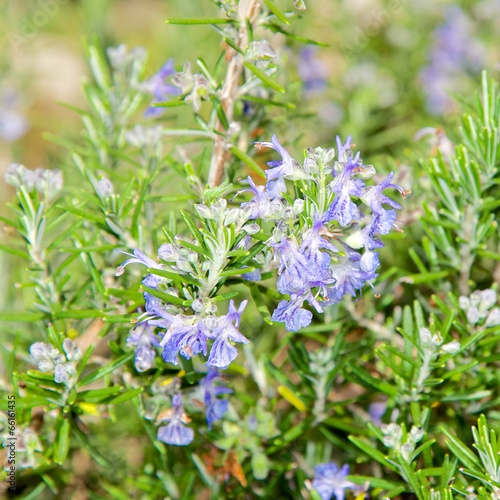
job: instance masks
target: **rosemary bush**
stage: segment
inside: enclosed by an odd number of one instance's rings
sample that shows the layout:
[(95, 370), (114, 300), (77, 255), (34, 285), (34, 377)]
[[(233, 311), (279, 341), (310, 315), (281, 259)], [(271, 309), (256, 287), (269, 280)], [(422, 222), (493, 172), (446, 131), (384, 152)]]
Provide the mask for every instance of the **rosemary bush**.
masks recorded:
[[(181, 64), (164, 53), (165, 63), (156, 72), (149, 67), (146, 49), (122, 45), (106, 47), (95, 37), (85, 43), (91, 78), (82, 81), (85, 109), (70, 106), (82, 119), (82, 136), (75, 144), (63, 137), (50, 138), (69, 155), (61, 168), (36, 169), (16, 163), (9, 164), (4, 178), (18, 196), (1, 220), (8, 238), (0, 247), (12, 267), (18, 269), (14, 291), (0, 313), (3, 325), (1, 430), (5, 462), (0, 477), (6, 498), (181, 499), (278, 498), (335, 500), (416, 496), (419, 500), (500, 499), (499, 374), (500, 310), (497, 295), (499, 272), (500, 95), (497, 84), (484, 71), (475, 96), (460, 98), (461, 122), (417, 131), (415, 139), (431, 143), (425, 159), (417, 147), (406, 156), (411, 168), (392, 157), (365, 153), (354, 132), (369, 137), (371, 124), (354, 123), (355, 89), (341, 133), (327, 142), (304, 143), (301, 134), (311, 117), (295, 115), (302, 104), (326, 84), (324, 71), (314, 56), (320, 42), (302, 37), (294, 25), (307, 7), (302, 0), (283, 8), (272, 0), (213, 0), (215, 17), (167, 19), (180, 30), (214, 29), (223, 47), (209, 65), (193, 46), (192, 60)], [(451, 76), (436, 61), (451, 49), (473, 67), (467, 37), (448, 48), (446, 34), (458, 13), (434, 36), (441, 41), (421, 75), (430, 113), (440, 114), (450, 106), (448, 95), (435, 91), (436, 79)], [(285, 62), (294, 44), (307, 44), (296, 78)], [(276, 32), (286, 41), (279, 49), (271, 43)], [(354, 58), (358, 49), (350, 44), (346, 49)]]

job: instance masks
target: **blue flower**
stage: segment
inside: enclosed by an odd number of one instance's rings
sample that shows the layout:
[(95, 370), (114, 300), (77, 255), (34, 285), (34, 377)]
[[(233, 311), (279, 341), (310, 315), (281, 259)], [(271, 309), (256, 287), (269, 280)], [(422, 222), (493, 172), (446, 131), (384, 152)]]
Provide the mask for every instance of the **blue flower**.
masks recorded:
[(175, 324), (168, 329), (160, 344), (163, 349), (163, 357), (165, 361), (177, 365), (177, 356), (180, 354), (187, 359), (190, 359), (201, 352), (207, 356), (207, 338), (213, 338), (209, 336), (210, 332), (200, 320), (191, 325), (179, 325), (179, 319)]
[[(252, 271), (241, 275), (241, 276), (244, 280), (249, 281), (260, 281), (261, 279), (261, 270), (257, 268)], [(242, 268), (246, 268), (250, 266), (242, 266)]]
[(119, 250), (118, 251), (123, 254), (131, 257), (117, 267), (115, 274), (117, 276), (123, 275), (126, 265), (133, 263), (137, 263), (145, 265), (148, 268), (152, 268), (161, 269), (158, 263), (146, 255), (139, 249), (134, 249), (132, 254)]
[(272, 161), (266, 163), (272, 168), (265, 171), (267, 181), (265, 189), (267, 194), (270, 199), (281, 198), (281, 193), (286, 192), (285, 178), (293, 179), (306, 178), (306, 174), (301, 172), (299, 163), (291, 157), (287, 151), (279, 142), (275, 135), (273, 135), (270, 142), (259, 142), (254, 145), (258, 149), (265, 147), (272, 148), (280, 154), (282, 160)]
[(29, 127), (29, 123), (25, 116), (19, 110), (19, 101), (17, 93), (11, 89), (5, 89), (0, 95), (0, 138), (7, 142), (15, 141), (25, 135)]
[[(366, 189), (361, 198), (364, 203), (370, 207), (373, 213), (379, 216), (384, 215), (385, 209), (381, 206), (385, 204), (390, 206), (395, 209), (401, 209), (402, 207), (396, 202), (382, 193), (387, 188), (395, 188), (406, 198), (409, 191), (404, 190), (401, 186), (391, 183), (395, 173), (391, 171), (387, 178), (375, 186), (371, 186)], [(380, 233), (384, 235), (388, 233)]]
[[(319, 277), (313, 266), (304, 255), (300, 252), (296, 241), (290, 238), (285, 238), (279, 243), (269, 243), (277, 250), (279, 261), (278, 273), (279, 273), (277, 289), (281, 294), (296, 293), (301, 294), (310, 289), (310, 283)], [(324, 265), (324, 260), (321, 264)]]
[(340, 136), (336, 135), (337, 155), (337, 159), (338, 163), (344, 166), (352, 155), (351, 144), (352, 146), (352, 138), (350, 134), (343, 145), (341, 142)]
[(233, 342), (248, 344), (249, 340), (241, 334), (238, 330), (241, 315), (247, 304), (247, 300), (242, 301), (237, 311), (232, 300), (230, 301), (227, 315), (218, 318), (216, 327), (211, 332), (207, 333), (207, 337), (215, 340), (211, 349), (209, 357), (206, 366), (214, 366), (225, 370), (238, 355), (238, 350), (230, 343)]
[(334, 171), (335, 179), (330, 183), (329, 188), (335, 195), (334, 199), (327, 210), (324, 215), (324, 220), (328, 221), (337, 220), (341, 226), (346, 226), (353, 220), (359, 217), (359, 211), (357, 205), (351, 200), (350, 196), (355, 196), (360, 197), (363, 193), (359, 183), (352, 179), (352, 176), (362, 171), (362, 164), (359, 151), (354, 157), (350, 156), (347, 161), (343, 169), (339, 174)]
[(339, 251), (334, 245), (320, 235), (320, 231), (324, 228), (323, 223), (318, 214), (317, 213), (312, 227), (304, 233), (302, 241), (299, 250), (308, 260), (312, 264), (321, 272), (324, 272), (328, 271), (331, 258), (329, 254), (325, 252), (320, 252), (320, 248), (326, 249), (334, 253), (338, 253)]
[[(161, 265), (146, 255), (139, 249), (134, 249), (132, 254), (118, 250), (119, 252), (131, 257), (116, 268), (115, 276), (119, 276), (123, 274), (127, 265), (133, 263), (138, 263), (144, 265), (148, 268), (161, 269)], [(153, 274), (148, 274), (141, 282), (142, 284), (151, 288), (156, 288), (162, 279), (161, 277)], [(149, 312), (152, 306), (151, 302), (155, 303), (158, 301), (152, 295), (145, 291), (143, 295), (146, 302), (146, 311)]]
[(371, 403), (368, 408), (368, 413), (374, 425), (379, 426), (382, 424), (382, 417), (385, 413), (387, 408), (387, 397), (382, 397), (384, 398), (377, 399)]
[(300, 79), (303, 81), (306, 94), (319, 93), (325, 90), (326, 86), (327, 86), (328, 68), (316, 55), (318, 51), (317, 47), (310, 45), (304, 48), (300, 53), (297, 68)]
[(157, 422), (169, 422), (168, 425), (160, 427), (157, 434), (157, 439), (167, 444), (181, 446), (185, 446), (191, 443), (194, 438), (194, 431), (185, 425), (189, 423), (190, 419), (187, 415), (182, 406), (182, 400), (181, 395), (178, 393), (172, 397), (172, 408), (160, 414), (157, 419)]
[(271, 321), (284, 322), (287, 330), (293, 332), (297, 331), (308, 326), (312, 320), (312, 312), (301, 307), (304, 301), (304, 297), (292, 294), (290, 301), (283, 300), (279, 303), (277, 308), (274, 311), (271, 318)]
[(373, 231), (373, 233), (377, 232), (382, 235), (390, 234), (389, 233), (392, 227), (401, 232), (401, 230), (397, 227), (395, 223), (397, 215), (396, 209), (389, 209), (391, 210), (386, 210), (380, 215), (374, 215), (372, 225), (371, 227)]
[(233, 392), (230, 388), (213, 385), (219, 374), (219, 369), (211, 365), (208, 369), (206, 377), (201, 381), (201, 385), (204, 391), (204, 401), (206, 408), (206, 417), (208, 430), (211, 430), (213, 422), (221, 419), (228, 408), (228, 401), (226, 400), (217, 399), (217, 397), (223, 394), (229, 394)]
[(334, 285), (328, 288), (328, 303), (339, 303), (347, 292), (356, 298), (356, 290), (360, 290), (367, 281), (370, 285), (370, 280), (374, 279), (377, 275), (375, 271), (379, 265), (379, 260), (378, 253), (374, 252), (366, 252), (362, 255), (349, 249), (345, 247), (348, 252), (348, 256), (339, 258), (339, 263), (331, 266), (332, 275), (336, 280)]
[(340, 470), (334, 462), (326, 464), (321, 464), (315, 467), (315, 476), (312, 482), (313, 487), (317, 490), (322, 500), (331, 500), (335, 496), (336, 500), (344, 500), (346, 489), (355, 489), (357, 485), (345, 479), (349, 472), (349, 467), (346, 463)]
[(171, 84), (167, 83), (167, 79), (175, 74), (174, 62), (172, 58), (170, 58), (157, 73), (147, 80), (141, 83), (140, 86), (141, 90), (153, 94), (154, 98), (143, 115), (147, 117), (161, 115), (165, 110), (165, 108), (151, 106), (151, 104), (163, 102), (168, 100), (172, 97), (180, 94), (180, 90)]
[(250, 189), (239, 190), (238, 194), (245, 192), (252, 192), (254, 195), (250, 201), (241, 203), (240, 207), (244, 209), (248, 207), (252, 209), (252, 212), (249, 218), (252, 219), (264, 218), (268, 216), (272, 213), (271, 199), (267, 196), (265, 187), (256, 185), (252, 178), (248, 175), (247, 180), (240, 181), (243, 183), (247, 183), (250, 187)]
[(153, 363), (156, 353), (154, 347), (158, 347), (160, 342), (157, 336), (153, 334), (151, 326), (146, 323), (148, 322), (141, 322), (136, 327), (131, 330), (131, 334), (126, 341), (128, 347), (136, 346), (134, 363), (136, 368), (139, 372), (143, 372), (149, 370)]
[(460, 8), (454, 6), (446, 12), (447, 19), (446, 23), (440, 26), (435, 32), (433, 46), (429, 55), (429, 64), (421, 71), (420, 76), (427, 99), (427, 109), (431, 114), (438, 115), (448, 110), (453, 102), (449, 95), (450, 90), (456, 91), (468, 69), (474, 72), (478, 72), (483, 65), (486, 53), (483, 44), (472, 36), (472, 23)]

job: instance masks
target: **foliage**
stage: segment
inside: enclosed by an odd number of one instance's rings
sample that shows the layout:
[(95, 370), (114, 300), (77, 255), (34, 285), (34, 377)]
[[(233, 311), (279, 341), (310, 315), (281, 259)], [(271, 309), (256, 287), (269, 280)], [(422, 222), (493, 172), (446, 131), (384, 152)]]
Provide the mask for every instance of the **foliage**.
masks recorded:
[[(286, 64), (287, 51), (274, 48), (276, 32), (293, 51), (299, 43), (322, 46), (298, 33), (305, 2), (251, 1), (211, 0), (218, 9), (212, 17), (167, 19), (182, 30), (214, 30), (223, 46), (216, 58), (198, 54), (194, 64), (169, 60), (151, 77), (144, 48), (105, 47), (96, 37), (85, 44), (92, 78), (83, 80), (84, 109), (69, 105), (84, 125), (78, 141), (49, 136), (69, 157), (61, 169), (31, 170), (18, 163), (9, 164), (5, 177), (18, 196), (1, 222), (14, 237), (0, 247), (21, 277), (15, 286), (30, 307), (11, 301), (0, 314), (5, 330), (1, 428), (5, 450), (9, 437), (16, 436), (16, 495), (22, 498), (76, 498), (84, 489), (90, 498), (336, 498), (395, 497), (414, 493), (419, 499), (498, 498), (500, 491), (498, 360), (500, 309), (497, 305), (500, 111), (499, 85), (484, 72), (475, 98), (459, 98), (464, 113), (457, 127), (422, 129), (416, 137), (429, 139), (432, 155), (419, 163), (412, 152), (413, 187), (406, 167), (393, 158), (370, 156), (385, 140), (370, 125), (354, 120), (359, 91), (345, 92), (351, 105), (343, 125), (370, 137), (366, 163), (348, 136), (320, 147), (305, 147), (300, 162), (294, 151), (312, 118), (298, 113), (312, 92), (326, 85), (313, 51), (302, 55), (299, 82)], [(287, 134), (281, 125), (294, 122)], [(8, 467), (0, 475), (6, 485)]]

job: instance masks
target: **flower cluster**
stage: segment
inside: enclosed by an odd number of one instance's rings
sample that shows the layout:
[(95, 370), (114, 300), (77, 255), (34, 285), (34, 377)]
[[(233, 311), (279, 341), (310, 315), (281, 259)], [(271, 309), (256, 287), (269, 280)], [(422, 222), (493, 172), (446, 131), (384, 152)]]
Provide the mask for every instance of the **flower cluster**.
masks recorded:
[[(177, 366), (177, 358), (179, 354), (188, 360), (201, 353), (208, 358), (206, 365), (226, 369), (239, 353), (232, 343), (249, 343), (248, 339), (239, 332), (240, 317), (248, 302), (243, 300), (237, 310), (234, 301), (230, 301), (227, 315), (216, 316), (217, 307), (208, 299), (195, 298), (190, 306), (196, 314), (190, 315), (181, 314), (175, 307), (165, 304), (155, 296), (146, 291), (144, 295), (146, 303), (146, 318), (138, 330), (134, 329), (128, 341), (129, 345), (136, 346), (136, 367), (142, 371), (149, 369), (154, 358), (154, 348), (158, 345), (163, 349), (163, 359)], [(140, 263), (151, 269), (164, 270), (168, 268), (183, 274), (193, 270), (191, 265), (198, 256), (193, 252), (189, 252), (180, 244), (163, 244), (158, 251), (158, 257), (163, 263), (159, 264), (137, 248), (124, 263), (117, 268), (116, 275), (121, 275), (129, 263)], [(150, 273), (141, 281), (145, 287), (161, 290), (178, 299), (178, 289), (169, 286), (169, 279)], [(150, 327), (157, 327), (164, 330), (161, 342), (157, 343), (158, 339), (152, 332)], [(208, 348), (208, 340), (214, 341), (209, 352)], [(173, 265), (165, 264), (176, 261)]]
[(167, 425), (162, 426), (158, 429), (157, 438), (158, 440), (172, 445), (183, 446), (190, 444), (194, 438), (194, 431), (190, 428), (186, 426), (191, 420), (186, 413), (182, 404), (182, 396), (177, 392), (172, 398), (172, 407), (159, 415), (156, 422), (160, 423), (167, 422)]
[(420, 393), (424, 389), (425, 381), (431, 375), (433, 361), (442, 353), (455, 354), (460, 350), (460, 343), (457, 341), (452, 341), (443, 345), (443, 339), (440, 333), (432, 334), (430, 330), (426, 328), (421, 328), (419, 332), (420, 348), (419, 354), (420, 354), (422, 361), (418, 374), (417, 385), (418, 390)]
[(174, 66), (174, 60), (170, 57), (158, 72), (150, 78), (140, 83), (138, 87), (141, 91), (152, 94), (154, 97), (144, 114), (145, 117), (155, 117), (160, 115), (164, 112), (164, 108), (158, 107), (154, 107), (153, 104), (160, 103), (169, 100), (171, 97), (179, 95), (179, 89), (166, 80), (176, 73)]
[[(171, 408), (158, 414), (155, 422), (160, 423), (167, 422), (167, 425), (160, 426), (157, 436), (158, 440), (170, 445), (183, 446), (190, 444), (194, 437), (194, 431), (187, 426), (191, 421), (183, 406), (181, 393), (175, 392), (172, 397), (172, 401)], [(200, 381), (197, 390), (201, 390), (203, 397), (205, 408), (205, 416), (207, 423), (208, 430), (212, 430), (212, 423), (221, 419), (228, 408), (228, 401), (224, 399), (220, 399), (219, 396), (232, 393), (233, 391), (226, 387), (214, 384), (219, 378), (219, 370), (211, 365), (208, 370), (205, 377)]]
[[(305, 300), (321, 314), (323, 306), (340, 302), (345, 294), (356, 296), (358, 290), (375, 278), (379, 262), (378, 254), (375, 250), (384, 246), (377, 235), (387, 235), (392, 227), (396, 227), (396, 210), (402, 207), (383, 193), (386, 188), (396, 188), (404, 197), (409, 192), (393, 182), (393, 172), (377, 185), (366, 186), (365, 179), (376, 174), (372, 165), (364, 165), (359, 152), (355, 156), (351, 149), (351, 136), (343, 145), (337, 136), (337, 158), (332, 169), (328, 164), (336, 157), (333, 149), (308, 149), (303, 166), (293, 159), (274, 135), (271, 142), (256, 143), (258, 148), (272, 148), (280, 154), (281, 160), (268, 162), (271, 168), (266, 171), (267, 182), (265, 187), (257, 186), (248, 180), (254, 197), (244, 206), (252, 208), (252, 218), (275, 221), (276, 227), (268, 245), (274, 249), (278, 267), (278, 291), (284, 295), (289, 295), (290, 299), (281, 301), (271, 317), (275, 321), (284, 322), (288, 331), (296, 331), (309, 325), (312, 319), (312, 313), (302, 307)], [(306, 199), (294, 200), (293, 206), (287, 202), (286, 185), (285, 179), (298, 181)], [(355, 203), (356, 198), (372, 210), (370, 215)], [(338, 226), (342, 226), (342, 235), (337, 232)], [(334, 180), (328, 182), (330, 171)], [(364, 248), (365, 252), (356, 251)]]
[(393, 423), (389, 424), (383, 424), (381, 428), (383, 435), (383, 442), (386, 447), (393, 449), (396, 453), (401, 455), (410, 464), (412, 460), (412, 455), (417, 443), (424, 437), (424, 430), (419, 427), (413, 426), (408, 434), (400, 425)]
[(216, 379), (219, 378), (219, 370), (211, 365), (208, 370), (205, 378), (201, 381), (201, 385), (204, 395), (204, 402), (206, 410), (206, 417), (208, 430), (211, 430), (213, 422), (221, 419), (228, 408), (228, 400), (224, 399), (219, 399), (218, 396), (225, 394), (231, 394), (233, 391), (227, 387), (216, 385), (215, 384)]
[(477, 290), (472, 293), (470, 297), (462, 296), (459, 297), (459, 307), (466, 312), (467, 320), (470, 325), (484, 325), (486, 328), (500, 325), (500, 307), (492, 307), (497, 305), (497, 293), (491, 289), (486, 289), (481, 291)]
[(12, 163), (8, 165), (5, 175), (5, 181), (9, 184), (17, 188), (23, 187), (30, 193), (34, 188), (48, 200), (55, 198), (63, 186), (63, 179), (61, 170), (57, 169), (46, 169), (38, 168), (34, 171), (27, 169), (24, 165), (16, 163)]
[(335, 496), (336, 500), (344, 500), (346, 489), (356, 489), (357, 485), (350, 481), (346, 480), (346, 477), (349, 473), (349, 465), (344, 465), (339, 469), (337, 464), (333, 463), (321, 464), (315, 467), (315, 474), (312, 485), (319, 494), (322, 500), (330, 500)]
[(54, 372), (54, 381), (57, 383), (63, 383), (70, 388), (74, 384), (76, 373), (76, 363), (82, 356), (81, 350), (69, 339), (65, 338), (62, 345), (64, 353), (62, 353), (50, 343), (37, 342), (31, 345), (29, 350), (31, 357), (38, 365), (38, 369), (42, 372)]
[(467, 69), (478, 72), (482, 66), (485, 56), (485, 50), (481, 43), (472, 36), (472, 24), (470, 20), (459, 7), (455, 6), (447, 10), (447, 22), (437, 29), (434, 36), (434, 45), (430, 53), (429, 63), (421, 72), (421, 78), (427, 99), (427, 108), (430, 113), (438, 115), (446, 111), (453, 102), (449, 94), (450, 89), (456, 90)]

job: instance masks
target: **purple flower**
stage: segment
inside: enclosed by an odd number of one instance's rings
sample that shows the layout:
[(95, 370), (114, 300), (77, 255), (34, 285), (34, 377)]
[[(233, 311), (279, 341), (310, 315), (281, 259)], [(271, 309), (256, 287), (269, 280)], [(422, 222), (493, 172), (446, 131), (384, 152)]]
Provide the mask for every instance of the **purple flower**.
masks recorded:
[(328, 250), (334, 253), (338, 253), (339, 251), (334, 245), (320, 235), (320, 231), (324, 228), (323, 223), (317, 213), (312, 227), (304, 233), (302, 242), (300, 246), (299, 250), (308, 260), (312, 264), (319, 270), (323, 271), (327, 271), (331, 260), (330, 255), (319, 250), (321, 248)]
[(160, 414), (157, 419), (157, 422), (169, 422), (168, 425), (160, 427), (157, 434), (157, 439), (167, 444), (179, 446), (185, 446), (191, 443), (194, 437), (194, 433), (192, 429), (185, 426), (190, 422), (190, 418), (187, 415), (182, 406), (182, 400), (181, 395), (178, 393), (172, 397), (172, 408)]
[(334, 462), (326, 464), (321, 464), (315, 467), (315, 476), (312, 482), (313, 487), (317, 490), (322, 500), (331, 500), (335, 496), (336, 500), (344, 500), (346, 489), (355, 489), (357, 485), (345, 479), (349, 472), (349, 467), (346, 463), (340, 470)]
[(228, 401), (226, 400), (217, 399), (217, 397), (223, 394), (229, 394), (233, 392), (230, 388), (224, 387), (214, 385), (215, 380), (218, 376), (218, 368), (211, 366), (208, 369), (206, 377), (201, 381), (201, 385), (204, 391), (204, 401), (206, 408), (206, 417), (208, 430), (211, 430), (213, 422), (221, 419), (228, 408)]
[[(343, 241), (351, 248), (360, 248), (364, 247), (365, 249), (370, 251), (375, 249), (384, 247), (384, 244), (379, 239), (375, 238), (375, 233), (380, 229), (384, 230), (384, 227), (379, 227), (379, 216), (374, 216), (370, 222), (366, 224), (364, 228), (355, 231)], [(396, 213), (395, 210), (384, 211), (386, 212), (392, 212)], [(386, 233), (380, 233), (383, 234), (388, 234)]]
[(168, 100), (172, 97), (180, 94), (180, 90), (165, 80), (176, 73), (174, 66), (174, 62), (172, 58), (170, 58), (157, 73), (147, 80), (140, 84), (140, 89), (146, 92), (153, 94), (154, 98), (143, 115), (147, 117), (154, 116), (159, 116), (164, 112), (164, 108), (158, 107), (153, 107), (151, 104), (163, 102)]
[(253, 210), (249, 218), (251, 219), (264, 218), (268, 216), (272, 213), (271, 201), (266, 194), (266, 188), (263, 186), (257, 186), (251, 177), (249, 175), (246, 180), (240, 181), (243, 183), (247, 183), (250, 187), (250, 189), (239, 190), (238, 194), (245, 192), (252, 192), (254, 195), (250, 201), (241, 203), (241, 208), (244, 209), (249, 207)]
[(296, 160), (292, 159), (290, 155), (284, 147), (279, 142), (275, 135), (273, 135), (270, 142), (259, 142), (254, 144), (257, 149), (265, 147), (271, 148), (277, 151), (281, 155), (281, 160), (271, 161), (267, 163), (272, 168), (265, 171), (267, 181), (265, 189), (267, 194), (270, 199), (281, 198), (281, 193), (286, 192), (285, 178), (295, 179), (304, 178), (306, 174), (301, 174), (299, 164)]
[(134, 361), (137, 371), (142, 372), (149, 370), (153, 363), (156, 353), (153, 347), (158, 347), (160, 342), (157, 336), (153, 334), (151, 326), (145, 322), (141, 322), (136, 327), (131, 330), (131, 333), (127, 340), (127, 346), (131, 347), (135, 346), (135, 357)]
[(214, 366), (225, 370), (238, 355), (238, 350), (230, 343), (233, 342), (248, 344), (249, 340), (241, 334), (238, 330), (241, 315), (247, 304), (247, 300), (242, 301), (237, 311), (232, 300), (230, 301), (227, 315), (218, 318), (217, 325), (211, 332), (207, 333), (207, 337), (215, 340), (210, 351), (209, 359), (206, 364), (208, 366)]
[(360, 153), (358, 152), (355, 157), (350, 156), (347, 161), (343, 169), (340, 173), (333, 172), (335, 176), (334, 180), (329, 185), (331, 192), (335, 193), (335, 197), (324, 215), (324, 220), (328, 221), (337, 220), (341, 226), (346, 226), (353, 220), (359, 217), (359, 211), (357, 205), (351, 200), (350, 196), (355, 196), (360, 197), (363, 193), (359, 183), (352, 179), (352, 176), (361, 171), (362, 167), (360, 159)]
[[(269, 243), (276, 249), (279, 259), (278, 276), (278, 291), (283, 294), (292, 293), (297, 293), (301, 294), (310, 289), (310, 283), (320, 278), (314, 268), (305, 256), (299, 250), (296, 241), (290, 238), (285, 238), (279, 243)], [(324, 265), (323, 259), (321, 264)]]
[(178, 319), (167, 331), (159, 345), (163, 348), (163, 357), (165, 361), (177, 365), (177, 357), (179, 353), (188, 360), (201, 352), (207, 356), (207, 338), (212, 338), (209, 331), (201, 321), (197, 321), (194, 325), (179, 325)]
[(132, 254), (119, 250), (118, 251), (123, 254), (131, 257), (124, 262), (116, 269), (115, 276), (119, 276), (123, 274), (126, 266), (132, 263), (137, 263), (145, 265), (148, 268), (152, 268), (161, 269), (158, 263), (146, 255), (139, 249), (134, 249)]
[(388, 210), (384, 210), (381, 214), (374, 214), (370, 229), (374, 235), (375, 231), (382, 235), (389, 234), (390, 230), (393, 226), (398, 229), (395, 224), (397, 213), (393, 208)]
[(332, 275), (336, 280), (334, 285), (328, 288), (328, 303), (339, 303), (347, 292), (356, 298), (356, 290), (360, 290), (367, 281), (370, 285), (370, 280), (374, 279), (377, 275), (375, 271), (379, 265), (379, 260), (378, 253), (366, 251), (362, 256), (358, 253), (350, 250), (347, 257), (339, 257), (340, 263), (331, 266)]
[(19, 101), (17, 93), (11, 89), (6, 89), (0, 97), (0, 138), (7, 142), (15, 141), (23, 136), (27, 131), (29, 127), (28, 119), (19, 111)]
[[(373, 213), (381, 217), (385, 211), (382, 206), (384, 204), (388, 205), (395, 209), (401, 209), (402, 207), (396, 202), (382, 193), (387, 188), (396, 188), (404, 198), (410, 192), (405, 190), (400, 186), (396, 184), (392, 184), (391, 182), (394, 177), (394, 171), (391, 171), (389, 175), (381, 182), (378, 185), (367, 187), (361, 198), (364, 203), (370, 207)], [(380, 233), (384, 235), (388, 233)]]
[[(120, 252), (131, 257), (116, 268), (115, 276), (119, 276), (123, 274), (127, 265), (133, 263), (138, 263), (144, 265), (148, 268), (161, 269), (161, 266), (155, 261), (146, 255), (139, 249), (134, 249), (132, 254), (118, 250)], [(148, 274), (141, 282), (142, 284), (152, 288), (156, 288), (161, 280), (161, 277), (153, 274)], [(144, 294), (144, 298), (148, 301), (152, 295), (146, 292)], [(147, 306), (145, 310), (149, 310)]]
[(434, 33), (434, 45), (429, 56), (429, 64), (423, 68), (420, 74), (420, 79), (423, 85), (427, 100), (427, 108), (430, 113), (436, 115), (441, 114), (449, 109), (452, 100), (448, 94), (449, 90), (456, 91), (468, 69), (476, 73), (483, 65), (485, 57), (485, 48), (472, 34), (472, 23), (460, 8), (455, 6), (447, 10), (447, 18), (446, 23), (440, 26)]
[(310, 45), (304, 48), (300, 53), (297, 68), (300, 79), (303, 81), (306, 94), (315, 93), (319, 93), (325, 90), (327, 84), (328, 72), (328, 68), (317, 56), (318, 48), (314, 46)]
[(382, 399), (378, 399), (369, 404), (368, 413), (372, 421), (376, 426), (380, 426), (382, 422), (381, 418), (385, 414), (387, 407), (387, 398), (385, 397)]
[(271, 321), (284, 322), (287, 330), (293, 332), (297, 331), (308, 326), (312, 320), (312, 312), (302, 308), (304, 297), (292, 294), (290, 301), (283, 300), (279, 303), (277, 308), (274, 311), (271, 318)]
[(352, 155), (351, 144), (352, 146), (352, 138), (350, 134), (343, 145), (341, 142), (340, 136), (337, 135), (336, 137), (337, 153), (338, 163), (344, 166)]
[[(241, 275), (244, 280), (249, 281), (260, 281), (261, 279), (261, 270), (257, 268), (255, 270)], [(242, 266), (242, 268), (246, 268), (250, 266)]]

